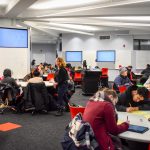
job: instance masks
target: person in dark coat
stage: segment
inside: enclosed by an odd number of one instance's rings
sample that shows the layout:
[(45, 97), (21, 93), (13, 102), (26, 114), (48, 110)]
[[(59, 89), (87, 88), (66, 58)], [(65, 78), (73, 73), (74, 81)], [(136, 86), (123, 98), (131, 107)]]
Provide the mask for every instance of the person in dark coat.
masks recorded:
[(10, 85), (12, 87), (12, 91), (10, 96), (9, 94), (9, 100), (11, 101), (16, 98), (16, 97), (19, 93), (19, 86), (16, 82), (14, 78), (12, 78), (12, 73), (10, 69), (5, 69), (3, 73), (4, 78), (1, 80), (1, 83), (5, 83)]
[(116, 105), (116, 107), (118, 111), (129, 112), (140, 110), (150, 110), (150, 101), (148, 99), (148, 93), (149, 91), (144, 87), (130, 86), (132, 87), (130, 87), (123, 93), (119, 95), (119, 97), (118, 101)]
[(65, 106), (68, 100), (67, 96), (68, 86), (68, 82), (69, 78), (67, 70), (65, 69), (66, 65), (66, 64), (63, 59), (63, 58), (58, 57), (57, 59), (56, 57), (56, 64), (58, 68), (58, 69), (55, 74), (55, 78), (54, 81), (55, 79), (54, 87), (58, 86), (57, 87), (58, 89), (57, 94), (58, 92), (58, 98), (57, 102), (58, 106), (58, 110), (56, 114), (56, 116), (62, 116), (63, 114), (64, 109), (65, 111)]
[(83, 116), (83, 120), (90, 123), (91, 126), (94, 132), (96, 139), (99, 144), (100, 148), (100, 150), (115, 150), (115, 145), (112, 140), (111, 137), (111, 135), (117, 135), (127, 130), (129, 126), (128, 122), (125, 122), (119, 125), (117, 125), (117, 117), (114, 106), (117, 101), (117, 96), (116, 92), (110, 89), (106, 89), (103, 91), (98, 91), (89, 101), (86, 106)]
[(127, 88), (132, 85), (132, 83), (128, 77), (127, 74), (127, 68), (126, 67), (122, 67), (118, 70), (120, 71), (120, 75), (115, 78), (113, 88), (117, 93), (121, 93), (119, 91), (119, 86), (126, 86)]
[(144, 84), (148, 79), (150, 75), (150, 64), (147, 64), (146, 69), (145, 69), (141, 72), (142, 76), (140, 80), (140, 83)]

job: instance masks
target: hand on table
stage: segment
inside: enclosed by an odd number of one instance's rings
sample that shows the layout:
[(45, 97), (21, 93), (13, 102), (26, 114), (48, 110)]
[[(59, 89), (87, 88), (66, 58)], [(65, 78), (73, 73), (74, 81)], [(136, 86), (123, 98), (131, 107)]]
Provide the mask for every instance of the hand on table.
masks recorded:
[(126, 110), (126, 112), (131, 112), (139, 110), (139, 108), (137, 107), (127, 107)]

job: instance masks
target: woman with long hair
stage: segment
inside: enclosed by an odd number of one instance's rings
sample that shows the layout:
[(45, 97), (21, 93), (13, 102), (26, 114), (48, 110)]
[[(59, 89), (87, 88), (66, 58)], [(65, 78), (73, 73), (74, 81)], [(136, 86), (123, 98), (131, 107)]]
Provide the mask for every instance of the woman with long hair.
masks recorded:
[(57, 102), (58, 106), (58, 110), (56, 114), (56, 116), (62, 116), (63, 114), (64, 109), (65, 111), (65, 103), (69, 102), (68, 101), (67, 95), (68, 85), (68, 81), (69, 79), (67, 70), (65, 69), (66, 65), (65, 61), (62, 59), (64, 58), (58, 57), (56, 59), (56, 65), (58, 69), (55, 74), (55, 80), (54, 87), (58, 86), (57, 87), (58, 91), (57, 90), (58, 94), (58, 98)]

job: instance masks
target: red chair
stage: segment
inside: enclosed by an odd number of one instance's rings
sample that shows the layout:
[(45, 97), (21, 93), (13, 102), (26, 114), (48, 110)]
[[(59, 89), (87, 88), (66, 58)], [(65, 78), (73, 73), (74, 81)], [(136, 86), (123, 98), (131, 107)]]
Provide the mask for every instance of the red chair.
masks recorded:
[(148, 149), (149, 150), (150, 150), (150, 143)]
[(81, 81), (82, 80), (82, 76), (81, 72), (75, 72), (74, 79), (75, 83), (77, 81)]
[(101, 78), (102, 76), (105, 77), (107, 76), (108, 78), (108, 68), (103, 68), (101, 69), (102, 73), (102, 74)]
[(49, 73), (46, 80), (48, 81), (52, 79), (54, 79), (54, 73)]
[(102, 73), (100, 79), (100, 85), (103, 87), (108, 87), (108, 68), (103, 68), (101, 69)]
[(122, 85), (124, 86), (119, 86), (119, 88), (118, 86), (120, 93), (124, 93), (126, 90), (127, 89), (126, 86)]
[(68, 103), (69, 106), (71, 118), (72, 119), (79, 113), (81, 113), (83, 115), (85, 108), (86, 107), (78, 107), (72, 106), (69, 104)]

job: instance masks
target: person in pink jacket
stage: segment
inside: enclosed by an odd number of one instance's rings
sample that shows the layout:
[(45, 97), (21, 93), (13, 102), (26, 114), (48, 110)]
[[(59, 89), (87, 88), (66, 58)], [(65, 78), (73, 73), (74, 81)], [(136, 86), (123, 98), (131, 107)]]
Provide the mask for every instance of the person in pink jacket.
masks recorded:
[(117, 114), (116, 114), (114, 105), (116, 104), (118, 98), (116, 92), (110, 89), (105, 89), (102, 91), (98, 91), (88, 102), (83, 115), (83, 120), (90, 123), (90, 124), (93, 129), (96, 139), (99, 144), (100, 148), (100, 150), (114, 150), (116, 149), (115, 144), (114, 144), (112, 139), (113, 135), (117, 136), (120, 132), (121, 133), (128, 130), (129, 124), (128, 122), (125, 122), (119, 125), (117, 125)]

